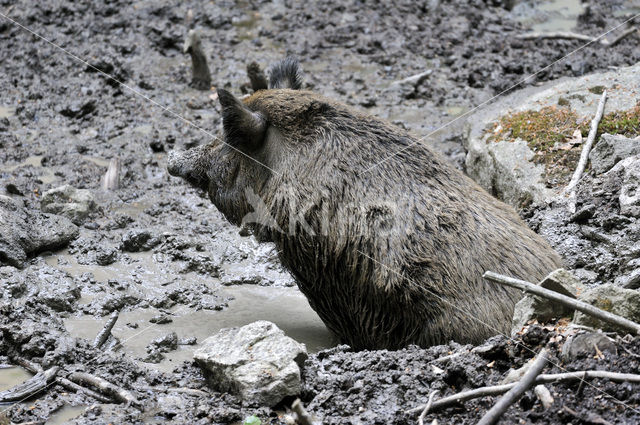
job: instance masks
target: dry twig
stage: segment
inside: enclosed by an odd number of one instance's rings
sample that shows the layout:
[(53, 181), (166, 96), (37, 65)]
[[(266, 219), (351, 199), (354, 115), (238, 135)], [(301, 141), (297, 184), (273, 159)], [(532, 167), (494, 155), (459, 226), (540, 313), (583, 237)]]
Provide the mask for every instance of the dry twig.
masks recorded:
[(591, 123), (591, 127), (586, 141), (583, 145), (580, 158), (575, 171), (571, 179), (564, 192), (566, 193), (570, 193), (572, 198), (574, 196), (572, 192), (580, 179), (587, 163), (590, 151), (595, 139), (600, 121), (602, 118), (606, 101), (607, 91), (605, 90), (602, 94), (595, 116)]
[(548, 362), (547, 353), (547, 349), (543, 348), (538, 354), (537, 358), (520, 380), (488, 411), (485, 414), (478, 423), (478, 425), (494, 425), (513, 403), (514, 403), (533, 385), (536, 378), (542, 371)]
[(555, 39), (579, 40), (591, 43), (598, 42), (601, 46), (611, 47), (613, 46), (629, 35), (637, 31), (637, 27), (630, 27), (612, 40), (608, 40), (604, 38), (594, 37), (578, 33), (561, 31), (557, 32), (531, 32), (517, 36), (517, 38), (524, 40)]
[(635, 333), (640, 335), (640, 324), (634, 322), (625, 318), (598, 308), (592, 305), (566, 296), (526, 281), (502, 275), (490, 271), (486, 271), (483, 276), (486, 279), (504, 285), (516, 288), (526, 292), (546, 298), (560, 303), (575, 310), (577, 310), (606, 322), (622, 327)]
[[(593, 379), (607, 379), (614, 382), (623, 382), (640, 383), (640, 375), (636, 374), (628, 374), (615, 372), (601, 371), (577, 371), (572, 372), (553, 374), (544, 374), (540, 375), (535, 379), (534, 384), (544, 384)], [(455, 394), (438, 400), (434, 402), (431, 409), (432, 411), (446, 407), (469, 400), (486, 396), (493, 396), (503, 394), (518, 384), (516, 383), (509, 384), (483, 387)], [(422, 411), (426, 405), (421, 405), (404, 412), (408, 414), (414, 414)]]
[(420, 416), (419, 417), (419, 425), (424, 425), (424, 419), (429, 411), (430, 411), (433, 403), (434, 398), (439, 392), (439, 390), (433, 390), (429, 396), (428, 402), (425, 407)]

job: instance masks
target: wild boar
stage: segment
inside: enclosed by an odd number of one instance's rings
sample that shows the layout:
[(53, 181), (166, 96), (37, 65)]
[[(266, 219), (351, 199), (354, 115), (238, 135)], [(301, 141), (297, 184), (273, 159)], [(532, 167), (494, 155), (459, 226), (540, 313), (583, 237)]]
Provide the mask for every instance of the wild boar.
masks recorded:
[(340, 340), (356, 349), (396, 349), (409, 344), (427, 346), (455, 340), (461, 343), (477, 343), (497, 333), (508, 332), (518, 293), (482, 279), (482, 274), (487, 270), (535, 281), (562, 265), (559, 257), (542, 238), (529, 229), (512, 208), (491, 196), (437, 153), (402, 129), (316, 93), (301, 90), (301, 74), (297, 60), (288, 57), (272, 68), (268, 87), (240, 100), (224, 89), (218, 89), (223, 125), (223, 140), (169, 155), (168, 172), (206, 190), (213, 204), (235, 225), (251, 225), (258, 240), (275, 242), (282, 263), (290, 270), (313, 309)]

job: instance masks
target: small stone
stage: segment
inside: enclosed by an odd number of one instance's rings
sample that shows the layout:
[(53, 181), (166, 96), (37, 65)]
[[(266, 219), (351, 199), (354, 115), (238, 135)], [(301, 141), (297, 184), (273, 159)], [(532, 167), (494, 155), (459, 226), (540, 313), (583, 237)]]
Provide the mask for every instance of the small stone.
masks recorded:
[(588, 332), (569, 337), (567, 341), (564, 344), (562, 350), (562, 357), (565, 362), (570, 362), (581, 357), (593, 356), (596, 355), (596, 348), (603, 353), (617, 353), (615, 344), (604, 334), (595, 332)]
[(179, 345), (195, 345), (197, 342), (197, 338), (195, 337), (189, 337), (187, 338), (183, 338), (179, 339), (178, 344)]
[(621, 187), (619, 195), (620, 213), (625, 216), (632, 217), (640, 217), (640, 155), (636, 155), (625, 159), (617, 164), (617, 165), (609, 171), (613, 173), (621, 169), (623, 170)]
[(155, 339), (147, 347), (147, 352), (151, 352), (156, 351), (164, 353), (171, 351), (176, 350), (178, 346), (178, 337), (176, 332), (171, 332), (163, 336)]
[(157, 238), (152, 238), (151, 232), (144, 230), (133, 230), (126, 233), (122, 238), (121, 249), (127, 252), (135, 252), (144, 251), (148, 250), (152, 248), (160, 242)]
[(577, 293), (577, 289), (580, 285), (580, 281), (578, 279), (565, 269), (557, 269), (552, 272), (540, 282), (540, 286), (542, 287), (575, 299)]
[[(515, 306), (512, 323), (512, 336), (517, 333), (528, 323), (533, 320), (543, 323), (555, 318), (570, 317), (573, 312), (571, 308), (559, 303), (530, 294), (526, 294)], [(542, 287), (572, 298), (576, 298), (577, 289), (580, 285), (580, 281), (565, 269), (557, 269), (544, 278), (539, 284)]]
[(158, 315), (153, 317), (148, 321), (155, 324), (165, 324), (170, 323), (173, 321), (169, 315), (165, 314), (160, 314)]
[(60, 112), (62, 115), (71, 118), (81, 118), (93, 112), (96, 108), (96, 104), (94, 100), (83, 100), (85, 101), (76, 100), (61, 109)]
[(217, 334), (204, 341), (203, 346), (194, 353), (194, 358), (204, 371), (210, 386), (219, 391), (236, 393), (249, 404), (273, 406), (286, 397), (298, 395), (302, 388), (300, 368), (307, 356), (306, 347), (288, 337), (273, 323), (266, 321), (258, 321), (239, 328), (223, 329)]
[(45, 192), (41, 200), (41, 208), (43, 212), (60, 215), (69, 218), (74, 224), (81, 225), (90, 213), (96, 206), (93, 195), (89, 190), (77, 189), (69, 185), (64, 185)]

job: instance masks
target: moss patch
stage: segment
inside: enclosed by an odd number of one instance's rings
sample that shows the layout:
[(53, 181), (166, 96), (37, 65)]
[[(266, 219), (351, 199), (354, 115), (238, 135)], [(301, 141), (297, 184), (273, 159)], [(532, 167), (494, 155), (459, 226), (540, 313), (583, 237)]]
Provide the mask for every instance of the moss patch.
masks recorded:
[(489, 142), (494, 142), (502, 140), (513, 141), (517, 139), (525, 140), (534, 154), (533, 163), (545, 165), (545, 177), (548, 188), (568, 183), (572, 171), (569, 166), (576, 163), (579, 157), (581, 146), (568, 143), (576, 129), (580, 128), (578, 122), (579, 118), (576, 113), (568, 108), (562, 108), (555, 106), (549, 106), (537, 111), (532, 110), (519, 112), (501, 117), (499, 121), (494, 124), (490, 132)]
[[(577, 114), (568, 107), (549, 106), (537, 111), (529, 110), (506, 115), (502, 117), (488, 129), (490, 136), (487, 142), (496, 142), (501, 140), (512, 141), (519, 139), (525, 140), (534, 154), (533, 163), (545, 165), (545, 177), (548, 188), (567, 184), (580, 156), (582, 145), (571, 143), (572, 136), (576, 130), (580, 130), (583, 137), (587, 137), (593, 117), (580, 118)], [(604, 115), (599, 125), (596, 143), (602, 133), (619, 134), (629, 137), (640, 135), (640, 103), (633, 108), (625, 111), (617, 111)]]
[[(598, 136), (605, 133), (614, 134), (620, 134), (629, 137), (634, 137), (640, 134), (640, 103), (631, 109), (626, 111), (617, 111), (604, 115), (598, 127)], [(587, 125), (587, 135), (589, 129)]]

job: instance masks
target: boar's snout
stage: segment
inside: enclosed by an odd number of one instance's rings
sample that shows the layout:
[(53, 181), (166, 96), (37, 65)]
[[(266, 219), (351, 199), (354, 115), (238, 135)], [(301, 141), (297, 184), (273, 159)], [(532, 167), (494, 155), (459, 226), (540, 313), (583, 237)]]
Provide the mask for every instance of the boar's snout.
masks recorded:
[(191, 184), (198, 187), (205, 188), (208, 180), (206, 170), (203, 166), (205, 151), (203, 145), (186, 151), (170, 151), (168, 155), (167, 169), (170, 175), (183, 178)]

